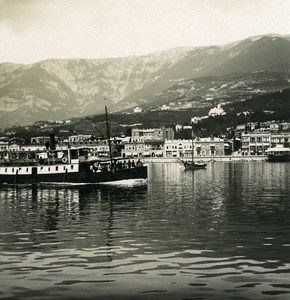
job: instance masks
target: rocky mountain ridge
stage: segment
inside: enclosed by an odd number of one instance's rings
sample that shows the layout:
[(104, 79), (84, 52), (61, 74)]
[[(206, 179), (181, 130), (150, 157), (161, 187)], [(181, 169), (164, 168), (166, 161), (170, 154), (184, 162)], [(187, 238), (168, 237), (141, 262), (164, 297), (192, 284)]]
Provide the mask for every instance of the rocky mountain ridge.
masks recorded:
[[(146, 104), (158, 102), (158, 95), (168, 89), (181, 82), (204, 76), (217, 76), (236, 73), (250, 73), (262, 70), (286, 73), (290, 73), (290, 41), (288, 36), (285, 37), (270, 35), (251, 38), (223, 46), (215, 46), (191, 48), (177, 48), (141, 56), (133, 56), (121, 58), (95, 59), (83, 59), (47, 60), (28, 65), (5, 63), (0, 64), (0, 127), (5, 127), (17, 124), (30, 124), (38, 120), (73, 118), (103, 112), (105, 102), (109, 107), (111, 111), (130, 109), (138, 105)], [(277, 89), (282, 88), (278, 84)]]

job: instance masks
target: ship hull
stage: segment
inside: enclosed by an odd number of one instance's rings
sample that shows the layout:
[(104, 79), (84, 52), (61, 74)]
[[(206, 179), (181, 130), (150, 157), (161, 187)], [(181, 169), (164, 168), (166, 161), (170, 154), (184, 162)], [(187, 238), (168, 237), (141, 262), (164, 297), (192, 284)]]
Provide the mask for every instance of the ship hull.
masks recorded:
[(207, 165), (206, 163), (198, 164), (194, 162), (184, 162), (185, 171), (186, 170), (190, 170), (205, 169)]
[(143, 167), (130, 168), (111, 171), (93, 172), (84, 172), (86, 171), (78, 172), (63, 173), (53, 174), (55, 173), (47, 174), (10, 174), (0, 175), (0, 184), (28, 184), (45, 182), (70, 183), (96, 183), (111, 182), (123, 180), (134, 179), (147, 179), (147, 166), (141, 166)]
[(290, 162), (290, 154), (286, 155), (268, 155), (267, 160), (269, 162)]

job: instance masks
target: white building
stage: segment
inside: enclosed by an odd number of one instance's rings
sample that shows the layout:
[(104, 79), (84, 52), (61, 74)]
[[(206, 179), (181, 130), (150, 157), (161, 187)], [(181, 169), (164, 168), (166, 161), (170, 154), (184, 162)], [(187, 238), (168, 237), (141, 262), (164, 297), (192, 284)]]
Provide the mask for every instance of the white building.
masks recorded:
[(69, 136), (68, 138), (69, 142), (74, 142), (89, 141), (91, 139), (92, 135), (89, 135), (79, 134), (77, 135)]
[(193, 140), (195, 141), (189, 140), (166, 140), (164, 143), (164, 156), (169, 157), (181, 157), (188, 158), (192, 156), (192, 149), (194, 157), (224, 155), (224, 151), (225, 145), (224, 139), (212, 137), (213, 138), (197, 138)]
[(201, 117), (194, 117), (192, 118), (191, 119), (191, 123), (193, 124), (197, 124), (200, 120), (201, 122)]
[(171, 110), (171, 107), (167, 105), (163, 104), (165, 105), (162, 105), (161, 109), (162, 111)]
[(213, 117), (221, 115), (225, 115), (226, 114), (224, 110), (221, 108), (221, 104), (218, 104), (217, 107), (212, 108), (209, 112), (208, 115)]
[(133, 112), (134, 110), (134, 113), (141, 113), (142, 112), (142, 108), (138, 107), (134, 108)]

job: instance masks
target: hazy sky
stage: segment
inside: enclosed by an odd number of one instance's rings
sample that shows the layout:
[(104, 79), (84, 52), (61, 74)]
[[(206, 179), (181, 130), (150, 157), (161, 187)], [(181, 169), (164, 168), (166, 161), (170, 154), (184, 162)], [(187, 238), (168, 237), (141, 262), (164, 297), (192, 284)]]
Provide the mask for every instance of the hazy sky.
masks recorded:
[(219, 44), (224, 44), (248, 37), (267, 33), (290, 34), (290, 0), (0, 0), (0, 62), (12, 62), (29, 63), (49, 58), (90, 58), (113, 57), (144, 54), (181, 46), (197, 46)]

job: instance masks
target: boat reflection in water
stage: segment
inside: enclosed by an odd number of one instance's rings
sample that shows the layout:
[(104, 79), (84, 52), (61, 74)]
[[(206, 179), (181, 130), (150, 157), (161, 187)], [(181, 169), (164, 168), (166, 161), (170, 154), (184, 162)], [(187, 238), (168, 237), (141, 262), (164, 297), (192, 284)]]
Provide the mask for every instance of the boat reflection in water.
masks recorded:
[(263, 299), (267, 297), (278, 299), (287, 299), (290, 293), (289, 283), (290, 269), (289, 249), (290, 245), (290, 165), (282, 163), (272, 164), (265, 162), (212, 162), (202, 172), (186, 172), (176, 163), (149, 164), (147, 184), (123, 186), (117, 185), (94, 185), (63, 187), (58, 185), (24, 186), (5, 186), (0, 189), (0, 245), (1, 249), (0, 298), (9, 299), (188, 299), (194, 298), (213, 299)]

